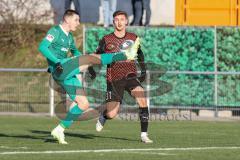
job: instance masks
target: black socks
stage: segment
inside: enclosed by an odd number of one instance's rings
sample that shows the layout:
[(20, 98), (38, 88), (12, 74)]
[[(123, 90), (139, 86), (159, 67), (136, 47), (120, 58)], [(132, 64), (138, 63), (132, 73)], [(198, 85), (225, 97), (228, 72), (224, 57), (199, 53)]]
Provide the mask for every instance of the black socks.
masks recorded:
[(148, 128), (149, 113), (148, 108), (149, 107), (144, 107), (146, 108), (139, 108), (139, 115), (141, 126), (141, 132), (147, 132)]

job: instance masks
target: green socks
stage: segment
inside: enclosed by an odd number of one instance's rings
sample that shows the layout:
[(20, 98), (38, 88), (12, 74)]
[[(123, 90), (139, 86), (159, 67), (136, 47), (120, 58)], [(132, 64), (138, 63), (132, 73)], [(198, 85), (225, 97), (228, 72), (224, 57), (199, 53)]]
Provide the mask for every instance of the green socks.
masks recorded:
[(70, 109), (70, 110), (67, 114), (65, 119), (63, 120), (61, 120), (60, 125), (65, 128), (69, 128), (72, 124), (74, 120), (78, 120), (76, 119), (83, 113), (83, 109), (82, 111), (78, 106), (79, 105), (75, 105), (74, 107)]
[(118, 61), (126, 60), (127, 59), (126, 55), (122, 52), (117, 52), (113, 54), (105, 54), (107, 53), (101, 54), (101, 61), (103, 65), (111, 64), (112, 63)]

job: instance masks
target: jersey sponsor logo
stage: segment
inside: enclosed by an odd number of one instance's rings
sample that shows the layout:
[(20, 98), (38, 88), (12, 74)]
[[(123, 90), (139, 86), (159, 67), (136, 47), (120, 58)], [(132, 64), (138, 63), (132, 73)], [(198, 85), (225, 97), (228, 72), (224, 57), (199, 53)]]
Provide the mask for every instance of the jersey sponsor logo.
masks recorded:
[(120, 49), (123, 50), (125, 50), (131, 47), (134, 43), (134, 41), (132, 40), (128, 40), (124, 41), (120, 46)]
[(50, 34), (49, 33), (46, 37), (47, 40), (51, 42), (54, 40), (54, 36)]
[(61, 48), (61, 51), (67, 52), (68, 50), (68, 48)]
[(110, 51), (115, 49), (116, 48), (116, 44), (112, 43), (108, 43), (106, 46), (106, 49)]

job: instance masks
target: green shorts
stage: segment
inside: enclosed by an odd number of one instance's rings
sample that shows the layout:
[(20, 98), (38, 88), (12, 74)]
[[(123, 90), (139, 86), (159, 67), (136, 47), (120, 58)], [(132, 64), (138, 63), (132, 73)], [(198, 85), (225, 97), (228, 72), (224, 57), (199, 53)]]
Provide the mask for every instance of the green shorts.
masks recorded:
[(73, 101), (75, 100), (77, 94), (77, 90), (84, 88), (82, 86), (82, 82), (75, 76), (74, 76), (69, 79), (67, 79), (63, 81), (57, 81), (55, 80), (66, 92)]
[[(63, 68), (63, 72), (60, 74), (53, 72), (52, 73), (53, 78), (56, 82), (57, 83), (63, 88), (73, 101), (74, 100), (75, 100), (77, 93), (75, 92), (79, 89), (82, 89), (82, 83), (77, 77), (78, 74), (80, 74), (79, 66), (79, 56), (75, 56), (77, 57), (74, 57), (63, 59), (61, 63)], [(52, 69), (55, 70), (55, 68)]]
[(54, 71), (55, 71), (55, 67), (51, 67), (53, 68), (53, 71), (52, 73), (55, 80), (62, 81), (68, 79), (69, 79), (75, 75), (79, 74), (80, 73), (79, 66), (80, 68), (79, 60), (79, 56), (74, 56), (76, 57), (66, 58), (61, 60), (61, 63), (63, 68), (63, 72), (60, 74), (59, 74), (55, 72)]

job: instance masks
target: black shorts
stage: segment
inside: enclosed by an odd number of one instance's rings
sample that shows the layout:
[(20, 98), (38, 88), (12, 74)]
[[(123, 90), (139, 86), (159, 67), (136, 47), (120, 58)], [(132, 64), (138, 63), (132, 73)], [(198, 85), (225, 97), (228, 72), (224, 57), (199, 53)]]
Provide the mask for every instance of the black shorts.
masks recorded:
[(122, 103), (121, 102), (123, 98), (124, 93), (125, 89), (131, 96), (131, 91), (135, 88), (139, 86), (142, 87), (142, 86), (139, 80), (137, 79), (127, 79), (123, 78), (123, 79), (115, 81), (109, 82), (107, 82), (107, 89), (106, 98), (106, 102), (110, 102), (114, 101), (118, 102)]

